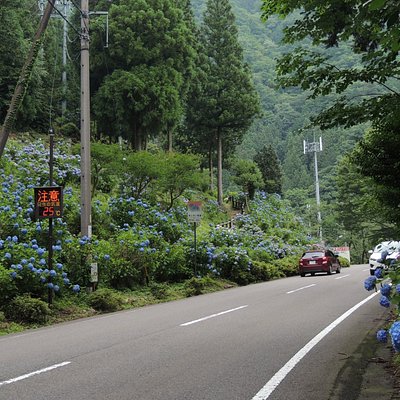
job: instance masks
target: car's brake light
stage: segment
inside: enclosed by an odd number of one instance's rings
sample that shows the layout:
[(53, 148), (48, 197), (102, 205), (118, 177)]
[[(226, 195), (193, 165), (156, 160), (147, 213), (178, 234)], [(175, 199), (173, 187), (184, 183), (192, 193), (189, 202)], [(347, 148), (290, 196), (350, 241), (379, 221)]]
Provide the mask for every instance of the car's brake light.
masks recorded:
[(323, 257), (322, 260), (323, 264), (329, 263), (328, 262), (328, 257)]

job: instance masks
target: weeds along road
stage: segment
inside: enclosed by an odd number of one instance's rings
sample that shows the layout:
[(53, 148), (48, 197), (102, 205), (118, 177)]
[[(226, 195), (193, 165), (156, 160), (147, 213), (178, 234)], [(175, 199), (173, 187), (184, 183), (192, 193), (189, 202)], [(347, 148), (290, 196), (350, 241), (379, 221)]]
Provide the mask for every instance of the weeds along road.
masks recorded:
[(168, 303), (81, 320), (0, 338), (0, 400), (94, 400), (134, 400), (244, 400), (269, 399), (321, 400), (329, 399), (336, 377), (348, 358), (366, 336), (376, 329), (385, 311), (378, 303), (378, 298), (363, 288), (363, 281), (370, 274), (366, 265), (357, 265), (342, 270), (340, 274), (287, 278)]

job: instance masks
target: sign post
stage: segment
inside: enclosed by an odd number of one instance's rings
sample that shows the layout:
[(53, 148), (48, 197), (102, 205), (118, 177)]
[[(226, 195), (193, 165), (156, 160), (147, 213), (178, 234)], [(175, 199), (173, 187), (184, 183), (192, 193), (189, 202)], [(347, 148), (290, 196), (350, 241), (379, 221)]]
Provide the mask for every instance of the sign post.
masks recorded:
[(95, 292), (98, 281), (98, 264), (96, 263), (91, 263), (91, 274), (90, 281), (92, 284), (92, 290)]
[(202, 216), (202, 202), (200, 201), (189, 201), (187, 205), (188, 207), (188, 221), (194, 224), (194, 275), (196, 275), (197, 259), (197, 239), (196, 235), (197, 223), (200, 223)]
[[(50, 137), (50, 161), (49, 159), (50, 174), (49, 178), (50, 186), (42, 187), (34, 187), (34, 214), (37, 219), (49, 219), (48, 250), (48, 269), (52, 271), (53, 245), (53, 218), (60, 218), (62, 215), (63, 206), (62, 187), (57, 186), (53, 186), (53, 156), (54, 136), (51, 130)], [(49, 286), (48, 291), (48, 304), (51, 305), (53, 300), (53, 290)], [(51, 275), (49, 278), (49, 283), (51, 283)]]

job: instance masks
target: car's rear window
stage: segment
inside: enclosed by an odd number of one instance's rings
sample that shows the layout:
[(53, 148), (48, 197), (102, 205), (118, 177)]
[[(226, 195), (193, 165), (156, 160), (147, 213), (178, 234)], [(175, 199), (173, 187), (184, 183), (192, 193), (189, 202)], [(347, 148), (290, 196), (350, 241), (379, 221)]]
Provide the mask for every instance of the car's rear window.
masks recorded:
[(304, 258), (311, 258), (324, 257), (325, 253), (321, 251), (316, 251), (312, 252), (307, 252), (301, 257)]

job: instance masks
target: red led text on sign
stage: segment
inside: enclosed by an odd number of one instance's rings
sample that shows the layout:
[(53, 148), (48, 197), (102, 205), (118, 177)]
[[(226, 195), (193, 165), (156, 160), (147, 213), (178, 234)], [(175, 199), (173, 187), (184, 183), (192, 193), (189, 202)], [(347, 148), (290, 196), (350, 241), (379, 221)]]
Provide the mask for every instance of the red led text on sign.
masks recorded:
[(41, 187), (39, 188), (35, 188), (35, 216), (38, 218), (58, 218), (62, 216), (62, 187)]

